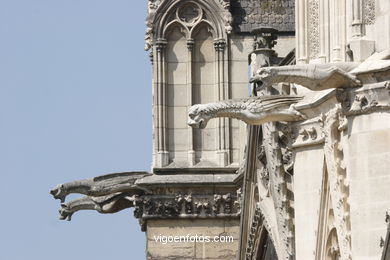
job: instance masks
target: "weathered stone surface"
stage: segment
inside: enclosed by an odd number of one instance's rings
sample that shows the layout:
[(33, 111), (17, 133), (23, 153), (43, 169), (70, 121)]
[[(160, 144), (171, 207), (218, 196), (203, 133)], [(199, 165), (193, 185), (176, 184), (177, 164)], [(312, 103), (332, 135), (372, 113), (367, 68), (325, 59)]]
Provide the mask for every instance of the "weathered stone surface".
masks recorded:
[[(189, 259), (236, 259), (239, 240), (237, 239), (239, 220), (222, 220), (200, 219), (195, 221), (191, 220), (149, 220), (147, 228), (147, 251), (148, 259), (162, 259), (166, 258)], [(188, 235), (193, 236), (208, 236), (212, 238), (215, 236), (233, 236), (233, 243), (228, 242), (224, 243), (220, 242), (190, 242), (168, 243), (165, 245), (155, 241), (155, 237), (160, 235), (171, 236), (184, 236)]]
[[(149, 176), (140, 180), (136, 182), (137, 185), (146, 186), (159, 184), (174, 185), (172, 184), (181, 185), (193, 185), (197, 184), (199, 185), (204, 184), (202, 185), (219, 184), (219, 185), (226, 184), (232, 184), (236, 176), (235, 174), (192, 174), (188, 175), (155, 175)], [(212, 171), (212, 169), (209, 170)]]
[(234, 20), (233, 30), (237, 32), (250, 32), (254, 29), (260, 27), (272, 27), (281, 31), (288, 31), (292, 32), (295, 31), (295, 14), (294, 10), (295, 6), (293, 0), (283, 0), (279, 1), (269, 0), (258, 1), (244, 0), (232, 0), (231, 9)]

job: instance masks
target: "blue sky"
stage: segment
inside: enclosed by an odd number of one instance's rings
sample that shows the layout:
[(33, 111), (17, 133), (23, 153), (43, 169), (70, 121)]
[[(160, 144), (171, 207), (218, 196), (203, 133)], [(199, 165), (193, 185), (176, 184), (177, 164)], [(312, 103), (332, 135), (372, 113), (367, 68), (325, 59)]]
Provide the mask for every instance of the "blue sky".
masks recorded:
[(145, 259), (145, 238), (131, 210), (105, 215), (94, 212), (84, 211), (74, 215), (71, 222), (58, 220), (59, 201), (54, 200), (48, 191), (57, 184), (78, 179), (89, 178), (107, 173), (136, 170), (149, 170), (151, 162), (151, 75), (149, 58), (143, 50), (146, 9), (146, 0), (0, 0), (0, 172), (1, 176), (0, 187), (0, 260), (49, 259)]

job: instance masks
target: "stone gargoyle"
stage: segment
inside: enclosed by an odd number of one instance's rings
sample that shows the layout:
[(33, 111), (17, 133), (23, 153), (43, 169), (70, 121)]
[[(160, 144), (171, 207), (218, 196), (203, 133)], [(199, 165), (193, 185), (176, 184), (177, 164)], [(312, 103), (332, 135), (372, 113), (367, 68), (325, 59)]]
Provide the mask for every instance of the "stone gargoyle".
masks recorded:
[(197, 128), (205, 128), (208, 122), (211, 118), (222, 117), (227, 117), (239, 119), (250, 125), (260, 125), (267, 122), (278, 121), (296, 121), (305, 119), (305, 116), (294, 108), (294, 104), (303, 99), (299, 96), (277, 95), (272, 96), (248, 97), (249, 98), (227, 100), (206, 104), (198, 104), (191, 107), (188, 113), (189, 114), (188, 125)]
[(273, 84), (285, 82), (286, 83), (295, 83), (314, 91), (319, 91), (332, 88), (342, 88), (359, 87), (364, 83), (366, 74), (380, 72), (390, 70), (390, 51), (388, 50), (374, 54), (361, 63), (357, 62), (343, 62), (320, 64), (307, 64), (286, 66), (274, 67), (264, 67), (257, 70), (255, 74), (250, 80), (251, 83), (257, 83), (257, 90), (270, 86)]
[[(152, 174), (145, 172), (124, 172), (104, 175), (88, 179), (75, 181), (57, 185), (55, 188), (50, 191), (54, 198), (61, 200), (61, 207), (59, 211), (60, 215), (60, 219), (66, 219), (70, 220), (73, 213), (80, 210), (95, 210), (101, 213), (114, 213), (133, 206), (135, 196), (149, 192), (143, 188), (136, 185), (135, 182), (139, 179)], [(64, 204), (67, 195), (71, 194), (76, 193), (87, 195), (77, 199)]]
[(84, 196), (80, 198), (71, 201), (67, 203), (61, 203), (61, 207), (59, 210), (60, 216), (58, 217), (62, 220), (66, 220), (70, 221), (73, 214), (74, 213), (80, 210), (95, 210), (100, 213), (115, 213), (124, 209), (129, 208), (134, 206), (134, 202), (137, 196), (130, 193), (122, 193), (120, 192), (109, 195), (97, 197)]

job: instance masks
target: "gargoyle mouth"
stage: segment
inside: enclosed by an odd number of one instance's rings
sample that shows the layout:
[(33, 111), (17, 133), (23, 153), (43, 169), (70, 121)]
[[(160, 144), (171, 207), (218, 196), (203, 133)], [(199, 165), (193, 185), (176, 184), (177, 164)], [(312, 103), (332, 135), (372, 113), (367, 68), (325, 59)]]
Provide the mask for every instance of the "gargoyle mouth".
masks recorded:
[(257, 83), (257, 86), (260, 87), (265, 83), (259, 78), (261, 77), (257, 76), (253, 76), (255, 77), (251, 77), (249, 81), (249, 83)]
[(58, 210), (59, 214), (59, 219), (62, 220), (66, 220), (71, 221), (71, 218), (73, 214), (73, 212), (72, 212), (68, 209), (68, 205), (67, 204), (61, 203), (61, 208)]
[(204, 129), (206, 125), (205, 126), (204, 121), (203, 119), (199, 121), (190, 120), (188, 121), (188, 125), (194, 128), (197, 128)]
[(60, 199), (62, 203), (63, 202), (65, 201), (66, 194), (65, 193), (62, 185), (57, 185), (54, 189), (50, 190), (50, 194), (56, 199)]

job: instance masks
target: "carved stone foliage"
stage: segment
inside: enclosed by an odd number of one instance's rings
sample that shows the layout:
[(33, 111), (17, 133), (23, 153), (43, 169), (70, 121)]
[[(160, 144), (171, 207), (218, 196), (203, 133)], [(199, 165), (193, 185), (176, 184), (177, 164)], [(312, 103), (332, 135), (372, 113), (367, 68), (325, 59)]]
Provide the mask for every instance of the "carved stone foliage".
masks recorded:
[(354, 90), (355, 91), (339, 90), (337, 93), (337, 99), (341, 102), (344, 115), (355, 115), (390, 109), (390, 103), (389, 99), (390, 91), (390, 81), (385, 81), (377, 83), (370, 84), (366, 84), (361, 88)]
[(363, 23), (367, 25), (370, 25), (375, 23), (376, 18), (375, 11), (376, 9), (375, 0), (363, 0)]
[[(271, 234), (271, 228), (268, 223), (261, 210), (259, 204), (256, 205), (253, 216), (250, 223), (250, 229), (248, 234), (248, 238), (246, 247), (245, 258), (247, 260), (252, 260), (259, 259), (258, 256), (263, 255), (265, 250), (268, 250), (263, 246), (268, 246), (264, 243), (270, 243), (274, 244), (275, 242), (269, 234)], [(264, 251), (259, 253), (259, 250)]]
[(293, 149), (298, 147), (314, 145), (322, 143), (324, 143), (323, 125), (324, 119), (324, 115), (322, 114), (317, 117), (305, 121), (298, 125), (294, 128), (294, 141), (292, 145)]
[[(269, 227), (267, 230), (271, 239), (276, 240), (275, 249), (279, 259), (289, 259), (294, 255), (293, 216), (293, 209), (290, 204), (293, 199), (291, 189), (290, 191), (291, 178), (293, 174), (293, 161), (291, 149), (292, 137), (292, 132), (288, 123), (276, 122), (278, 123), (271, 122), (262, 125), (262, 138), (257, 149), (257, 156), (260, 175), (257, 183), (259, 190), (260, 199), (256, 206), (266, 211), (257, 213), (262, 214), (263, 219), (274, 221), (273, 232)], [(247, 252), (246, 259), (255, 259), (257, 247), (249, 236), (246, 248)], [(270, 209), (269, 203), (273, 203), (273, 210)], [(257, 232), (252, 226), (250, 232)]]
[(233, 23), (233, 19), (232, 15), (230, 11), (230, 1), (232, 0), (219, 0), (219, 3), (223, 9), (223, 16), (225, 24), (225, 29), (228, 34), (230, 34), (231, 33), (233, 28), (232, 29)]
[(285, 172), (291, 174), (289, 175), (293, 175), (293, 167), (294, 163), (292, 149), (292, 145), (294, 140), (293, 131), (290, 123), (282, 122), (277, 122), (276, 126), (278, 130), (278, 141), (280, 149), (281, 149), (282, 161), (284, 169)]
[(267, 162), (266, 158), (264, 145), (260, 143), (260, 144), (257, 145), (257, 151), (256, 151), (258, 163), (258, 173), (261, 183), (256, 184), (258, 185), (262, 185), (262, 186), (266, 192), (266, 193), (269, 197), (269, 185), (270, 177), (269, 172), (266, 166), (267, 166)]
[(309, 0), (308, 3), (308, 24), (309, 28), (308, 33), (309, 41), (310, 58), (313, 59), (318, 58), (318, 57), (320, 50), (319, 29), (319, 0)]
[(153, 38), (153, 22), (156, 15), (156, 12), (158, 8), (163, 0), (149, 0), (148, 3), (148, 14), (146, 19), (145, 42), (145, 50), (149, 50), (152, 46)]
[(254, 257), (256, 248), (255, 247), (255, 240), (259, 238), (259, 229), (264, 225), (264, 221), (265, 221), (261, 213), (261, 212), (260, 208), (256, 205), (255, 211), (252, 220), (250, 228), (250, 230), (247, 242), (246, 251), (246, 259), (248, 260), (252, 260)]
[(151, 218), (170, 218), (179, 217), (183, 218), (200, 216), (201, 217), (219, 217), (226, 216), (237, 217), (240, 213), (240, 203), (237, 196), (229, 193), (225, 194), (214, 194), (213, 196), (197, 195), (186, 194), (184, 195), (181, 194), (174, 197), (172, 196), (147, 195), (136, 198), (134, 214), (136, 218), (148, 219)]
[(350, 207), (347, 199), (349, 196), (349, 185), (347, 176), (346, 165), (344, 161), (344, 154), (342, 142), (343, 131), (346, 130), (345, 123), (345, 119), (342, 113), (341, 105), (336, 105), (336, 107), (331, 110), (325, 115), (324, 128), (325, 141), (324, 148), (325, 159), (328, 172), (329, 184), (329, 189), (332, 206), (334, 213), (334, 224), (336, 229), (338, 241), (337, 252), (335, 250), (335, 254), (340, 254), (342, 259), (351, 259), (351, 237), (350, 233), (351, 229), (350, 216)]

